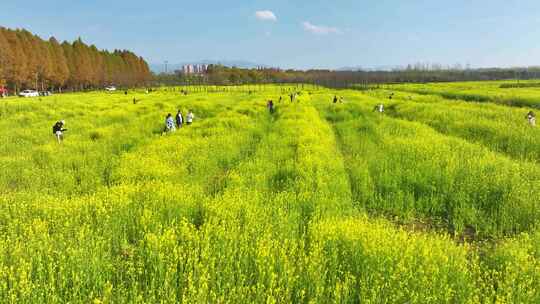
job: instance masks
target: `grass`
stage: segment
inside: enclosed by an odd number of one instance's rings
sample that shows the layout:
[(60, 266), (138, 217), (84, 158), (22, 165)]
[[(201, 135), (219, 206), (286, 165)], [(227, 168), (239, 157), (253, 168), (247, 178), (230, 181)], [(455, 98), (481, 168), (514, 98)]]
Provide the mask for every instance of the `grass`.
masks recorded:
[[(96, 93), (60, 95), (36, 100), (9, 99), (1, 104), (0, 138), (9, 144), (0, 146), (0, 249), (0, 297), (7, 303), (220, 303), (224, 302), (243, 303), (359, 303), (537, 303), (540, 299), (540, 237), (536, 226), (539, 176), (536, 165), (526, 158), (495, 149), (487, 142), (453, 132), (441, 132), (435, 125), (405, 114), (397, 97), (395, 108), (383, 117), (370, 111), (381, 98), (343, 90), (346, 104), (331, 104), (334, 92), (320, 88), (300, 96), (300, 102), (278, 101), (282, 86), (269, 86), (252, 93), (240, 90), (200, 92), (181, 96), (176, 87), (147, 94), (131, 91), (129, 95)], [(196, 123), (171, 134), (161, 135), (165, 114), (178, 110), (194, 109)], [(64, 144), (57, 144), (49, 129), (57, 119), (66, 119), (68, 131)], [(277, 112), (270, 116), (264, 104), (274, 98)], [(486, 109), (504, 117), (505, 106)], [(442, 102), (425, 102), (426, 106), (449, 107)], [(472, 226), (473, 232), (468, 242), (462, 241)], [(479, 116), (485, 115), (483, 106), (478, 106)], [(423, 222), (422, 230), (412, 227)], [(133, 96), (141, 101), (133, 105)]]

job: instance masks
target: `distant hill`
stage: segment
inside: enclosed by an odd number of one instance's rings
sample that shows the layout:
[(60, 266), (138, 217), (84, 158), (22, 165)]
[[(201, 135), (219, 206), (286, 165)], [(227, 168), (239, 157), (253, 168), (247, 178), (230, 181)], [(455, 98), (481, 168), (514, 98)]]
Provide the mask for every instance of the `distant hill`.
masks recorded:
[[(247, 61), (237, 60), (225, 60), (221, 61), (215, 60), (201, 60), (203, 61), (191, 62), (177, 63), (173, 64), (169, 63), (167, 66), (167, 70), (171, 73), (177, 70), (181, 69), (182, 66), (190, 64), (196, 65), (197, 64), (220, 64), (229, 67), (247, 68), (249, 69), (259, 67), (270, 67), (263, 64), (259, 64)], [(157, 73), (161, 73), (165, 72), (166, 68), (165, 63), (157, 63), (159, 64), (154, 63), (149, 65), (152, 72)]]

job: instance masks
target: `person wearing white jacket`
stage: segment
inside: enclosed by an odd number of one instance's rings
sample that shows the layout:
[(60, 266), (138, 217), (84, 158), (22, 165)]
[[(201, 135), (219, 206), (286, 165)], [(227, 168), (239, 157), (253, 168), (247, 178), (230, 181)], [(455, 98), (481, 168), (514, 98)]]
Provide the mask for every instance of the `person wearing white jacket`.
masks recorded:
[(526, 117), (530, 125), (534, 127), (536, 126), (536, 117), (534, 113), (532, 112), (534, 111), (530, 111), (527, 115)]
[(186, 117), (186, 123), (187, 125), (191, 125), (195, 117), (192, 111), (193, 110), (189, 110), (189, 111)]

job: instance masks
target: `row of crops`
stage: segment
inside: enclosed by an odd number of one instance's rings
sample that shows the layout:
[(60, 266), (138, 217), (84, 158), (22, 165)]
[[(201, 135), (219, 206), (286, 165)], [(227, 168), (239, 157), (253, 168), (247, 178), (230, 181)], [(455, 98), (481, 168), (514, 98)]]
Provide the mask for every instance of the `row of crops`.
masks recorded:
[(446, 99), (461, 100), (476, 102), (489, 102), (508, 106), (540, 108), (540, 88), (537, 81), (531, 80), (518, 82), (514, 81), (473, 82), (452, 83), (404, 84), (387, 86), (389, 89), (405, 92), (427, 95), (438, 95)]
[[(331, 104), (334, 91), (320, 90), (302, 94), (297, 101), (276, 102), (276, 114), (268, 114), (264, 103), (269, 99), (279, 100), (280, 89), (261, 92), (196, 93), (181, 97), (175, 90), (138, 96), (140, 103), (131, 103), (131, 96), (99, 94), (64, 95), (38, 102), (10, 100), (0, 106), (0, 132), (7, 145), (1, 145), (0, 208), (0, 297), (8, 303), (222, 303), (358, 302), (371, 303), (537, 303), (540, 299), (540, 231), (536, 229), (540, 175), (533, 150), (503, 149), (477, 133), (460, 133), (457, 123), (445, 129), (436, 125), (437, 118), (413, 114), (425, 106), (457, 118), (462, 112), (448, 104), (395, 97), (384, 116), (371, 111), (387, 92), (343, 92), (345, 104)], [(161, 132), (165, 113), (193, 109), (197, 119), (195, 124), (162, 137)], [(51, 120), (66, 118), (69, 130), (65, 143), (59, 146), (50, 135)], [(462, 103), (478, 113), (462, 121), (472, 124), (482, 117), (508, 109)], [(502, 139), (510, 129), (502, 129), (497, 133)]]

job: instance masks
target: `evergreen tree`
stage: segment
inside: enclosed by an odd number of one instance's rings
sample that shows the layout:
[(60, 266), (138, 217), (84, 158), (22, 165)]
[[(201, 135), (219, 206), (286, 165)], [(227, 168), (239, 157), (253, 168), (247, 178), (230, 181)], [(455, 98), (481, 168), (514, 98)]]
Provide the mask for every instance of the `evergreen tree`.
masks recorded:
[(109, 83), (124, 86), (133, 86), (146, 84), (152, 75), (146, 62), (132, 52), (115, 50), (114, 52), (102, 51), (95, 46), (88, 46), (80, 38), (72, 43), (66, 42), (60, 43), (53, 37), (46, 41), (25, 30), (12, 30), (0, 27), (0, 85), (6, 84), (16, 90), (26, 87), (39, 89), (52, 88), (68, 88), (75, 89), (98, 88)]
[(39, 46), (36, 48), (39, 55), (38, 60), (38, 72), (40, 85), (42, 90), (48, 89), (51, 85), (53, 77), (54, 69), (54, 59), (49, 47), (48, 42), (41, 40), (36, 37), (35, 43)]
[(51, 85), (60, 89), (64, 86), (70, 74), (70, 71), (68, 66), (66, 57), (64, 53), (64, 50), (57, 40), (53, 37), (51, 37), (48, 44), (52, 58), (53, 66), (53, 71), (51, 81)]
[(93, 69), (89, 52), (88, 47), (84, 44), (80, 38), (72, 44), (73, 50), (73, 60), (74, 68), (71, 75), (74, 83), (77, 83), (80, 89), (84, 89), (90, 86), (93, 72)]
[(22, 60), (26, 61), (25, 62), (25, 70), (23, 74), (23, 85), (24, 85), (30, 88), (38, 89), (37, 85), (39, 78), (39, 47), (36, 41), (31, 33), (25, 30), (18, 30), (16, 33), (20, 40), (22, 46), (23, 56)]
[(24, 48), (18, 36), (15, 31), (6, 30), (8, 31), (4, 31), (4, 35), (9, 44), (11, 50), (12, 58), (11, 65), (9, 69), (9, 75), (7, 81), (12, 84), (13, 88), (16, 93), (22, 86), (24, 81), (28, 78), (27, 74), (28, 72), (26, 66), (27, 62), (26, 61), (25, 54), (23, 51)]
[(5, 29), (0, 27), (0, 86), (5, 86), (9, 77), (10, 73), (10, 67), (13, 61), (13, 55), (8, 41), (4, 34)]

